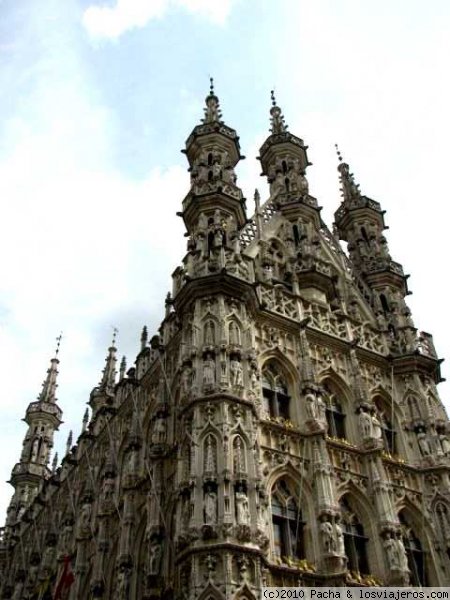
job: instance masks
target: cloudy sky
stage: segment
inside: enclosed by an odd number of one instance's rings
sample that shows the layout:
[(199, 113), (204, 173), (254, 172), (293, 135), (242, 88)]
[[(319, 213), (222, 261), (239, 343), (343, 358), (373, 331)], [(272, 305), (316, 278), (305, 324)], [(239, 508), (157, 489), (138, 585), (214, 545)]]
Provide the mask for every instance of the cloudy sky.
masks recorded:
[[(439, 356), (450, 357), (450, 329), (447, 310), (448, 169), (450, 129), (450, 4), (445, 0), (364, 0), (90, 0), (3, 0), (0, 4), (0, 178), (1, 219), (0, 314), (1, 415), (0, 430), (0, 522), (13, 489), (5, 481), (18, 458), (26, 426), (21, 421), (28, 403), (37, 397), (59, 332), (63, 330), (58, 397), (65, 421), (56, 437), (56, 448), (62, 450), (70, 428), (77, 434), (90, 390), (98, 382), (114, 326), (119, 329), (118, 348), (133, 363), (141, 328), (145, 323), (153, 333), (163, 313), (163, 299), (170, 286), (170, 274), (181, 259), (185, 244), (181, 221), (175, 215), (188, 188), (185, 157), (179, 152), (191, 130), (201, 117), (210, 74), (214, 76), (226, 123), (238, 130), (245, 159), (238, 169), (239, 183), (250, 200), (256, 184), (265, 200), (269, 192), (254, 160), (268, 131), (269, 97), (274, 86), (290, 129), (308, 142), (310, 192), (318, 198), (329, 226), (339, 198), (334, 142), (338, 142), (364, 193), (380, 201), (385, 210), (391, 254), (411, 273), (409, 302), (418, 328), (433, 333)], [(449, 386), (441, 384), (442, 399), (450, 405)], [(442, 376), (450, 377), (446, 362)]]

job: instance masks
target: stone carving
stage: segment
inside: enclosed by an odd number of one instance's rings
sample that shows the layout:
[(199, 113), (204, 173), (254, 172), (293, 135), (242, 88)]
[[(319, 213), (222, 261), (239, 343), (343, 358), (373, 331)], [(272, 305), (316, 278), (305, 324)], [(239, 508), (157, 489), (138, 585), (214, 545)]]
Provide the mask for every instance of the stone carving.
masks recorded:
[(382, 430), (380, 421), (378, 416), (376, 412), (373, 412), (372, 417), (372, 434), (374, 439), (377, 440), (381, 440), (382, 438)]
[(370, 414), (364, 410), (362, 408), (359, 413), (359, 417), (358, 418), (359, 424), (363, 439), (369, 438), (373, 438), (373, 420)]
[(161, 444), (165, 443), (166, 439), (167, 429), (167, 425), (165, 415), (159, 414), (156, 418), (153, 429), (152, 436), (152, 444)]
[(204, 501), (204, 523), (207, 525), (212, 525), (216, 524), (217, 520), (217, 494), (210, 488), (205, 494)]
[(343, 529), (338, 520), (334, 523), (333, 532), (333, 549), (335, 553), (339, 556), (345, 556), (345, 551), (344, 536)]
[(206, 358), (203, 363), (203, 384), (205, 388), (210, 388), (214, 386), (216, 378), (215, 369), (215, 361), (211, 359), (211, 355), (208, 354)]
[(242, 367), (240, 361), (235, 358), (230, 361), (230, 366), (231, 384), (234, 388), (243, 386), (243, 372)]
[(246, 494), (243, 490), (238, 490), (235, 495), (236, 506), (237, 520), (238, 524), (244, 524), (244, 525), (248, 524), (250, 520), (250, 516), (248, 498)]
[(424, 457), (432, 455), (431, 454), (431, 450), (430, 446), (429, 441), (425, 432), (421, 431), (423, 432), (418, 433), (417, 436), (418, 444), (421, 452)]
[(157, 575), (160, 570), (160, 566), (162, 555), (162, 547), (161, 542), (155, 539), (150, 543), (149, 552), (149, 575)]
[(320, 532), (322, 547), (324, 554), (331, 554), (334, 550), (334, 535), (333, 526), (331, 522), (325, 519), (320, 523), (319, 528)]

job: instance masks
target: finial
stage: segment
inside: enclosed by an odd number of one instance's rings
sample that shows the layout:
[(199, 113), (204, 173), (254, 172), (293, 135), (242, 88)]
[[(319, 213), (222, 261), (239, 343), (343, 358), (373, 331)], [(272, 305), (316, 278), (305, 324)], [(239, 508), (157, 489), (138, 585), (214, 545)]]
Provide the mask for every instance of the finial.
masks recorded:
[(256, 209), (256, 211), (259, 211), (260, 207), (260, 194), (258, 189), (256, 188), (255, 187), (254, 198)]
[(86, 408), (83, 418), (82, 423), (82, 433), (84, 433), (86, 431), (88, 422), (89, 420), (89, 410), (90, 409)]
[(59, 336), (56, 338), (57, 344), (55, 352), (55, 358), (57, 359), (60, 350), (60, 346), (62, 338), (63, 337), (62, 332), (61, 332)]
[(216, 122), (219, 123), (221, 122), (221, 112), (219, 103), (219, 99), (215, 93), (214, 86), (214, 82), (212, 77), (210, 77), (210, 90), (209, 94), (206, 98), (206, 107), (204, 110), (204, 115), (203, 122), (204, 124)]
[(58, 453), (56, 452), (53, 458), (52, 465), (52, 474), (54, 474), (56, 470), (58, 462)]
[(271, 102), (272, 106), (270, 110), (271, 118), (271, 126), (270, 130), (272, 134), (278, 134), (286, 132), (287, 126), (285, 123), (284, 117), (281, 110), (276, 103), (274, 90), (271, 90)]
[(57, 386), (57, 379), (58, 373), (57, 366), (59, 362), (57, 357), (59, 353), (60, 345), (62, 337), (62, 333), (56, 338), (57, 344), (54, 358), (51, 359), (50, 363), (50, 367), (47, 371), (47, 375), (42, 385), (42, 390), (38, 396), (38, 400), (42, 402), (56, 402), (56, 397), (55, 397)]
[(274, 90), (271, 90), (271, 96), (272, 106), (276, 106), (275, 94)]
[(359, 189), (359, 185), (355, 182), (353, 173), (350, 172), (350, 168), (348, 163), (344, 162), (341, 152), (337, 144), (335, 146), (339, 162), (338, 166), (337, 168), (340, 174), (341, 186), (342, 184), (341, 190), (344, 200), (344, 201), (350, 202), (356, 200), (362, 196)]
[(71, 429), (70, 431), (67, 439), (66, 446), (66, 454), (69, 454), (72, 446), (73, 438), (73, 434)]
[(124, 355), (121, 360), (119, 374), (119, 379), (120, 381), (124, 379), (126, 371), (126, 358)]
[(112, 393), (115, 384), (116, 370), (116, 350), (115, 344), (118, 331), (117, 327), (113, 327), (113, 336), (111, 345), (108, 349), (108, 354), (105, 361), (106, 363), (102, 373), (102, 378), (99, 385), (99, 389), (107, 392)]
[(144, 326), (142, 330), (140, 341), (141, 341), (141, 350), (142, 352), (145, 348), (147, 344), (148, 338), (148, 331), (146, 326)]

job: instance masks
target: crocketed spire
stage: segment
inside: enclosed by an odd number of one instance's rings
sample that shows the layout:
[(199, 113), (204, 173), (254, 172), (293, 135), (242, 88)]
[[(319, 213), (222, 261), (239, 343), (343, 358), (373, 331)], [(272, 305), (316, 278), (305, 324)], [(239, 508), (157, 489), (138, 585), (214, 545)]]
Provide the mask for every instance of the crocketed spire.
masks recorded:
[(108, 349), (108, 354), (106, 358), (106, 364), (103, 370), (102, 378), (99, 387), (99, 391), (113, 392), (115, 384), (116, 374), (116, 366), (117, 360), (116, 355), (117, 349), (115, 345), (118, 330), (114, 328), (113, 336), (111, 345)]
[(58, 374), (57, 366), (59, 363), (58, 357), (62, 335), (61, 333), (57, 340), (57, 344), (55, 353), (55, 357), (51, 359), (50, 363), (50, 367), (47, 371), (47, 376), (43, 383), (42, 390), (38, 397), (38, 401), (41, 402), (55, 403), (56, 401), (57, 378)]

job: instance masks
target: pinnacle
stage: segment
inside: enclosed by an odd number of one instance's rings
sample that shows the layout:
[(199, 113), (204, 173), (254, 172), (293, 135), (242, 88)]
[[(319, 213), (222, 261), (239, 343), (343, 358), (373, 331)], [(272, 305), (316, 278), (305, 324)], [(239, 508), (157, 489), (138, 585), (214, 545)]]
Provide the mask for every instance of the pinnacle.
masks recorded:
[(287, 131), (287, 126), (281, 109), (276, 102), (274, 90), (271, 90), (271, 100), (272, 106), (270, 110), (271, 118), (271, 126), (270, 130), (272, 134), (278, 134), (283, 133)]

